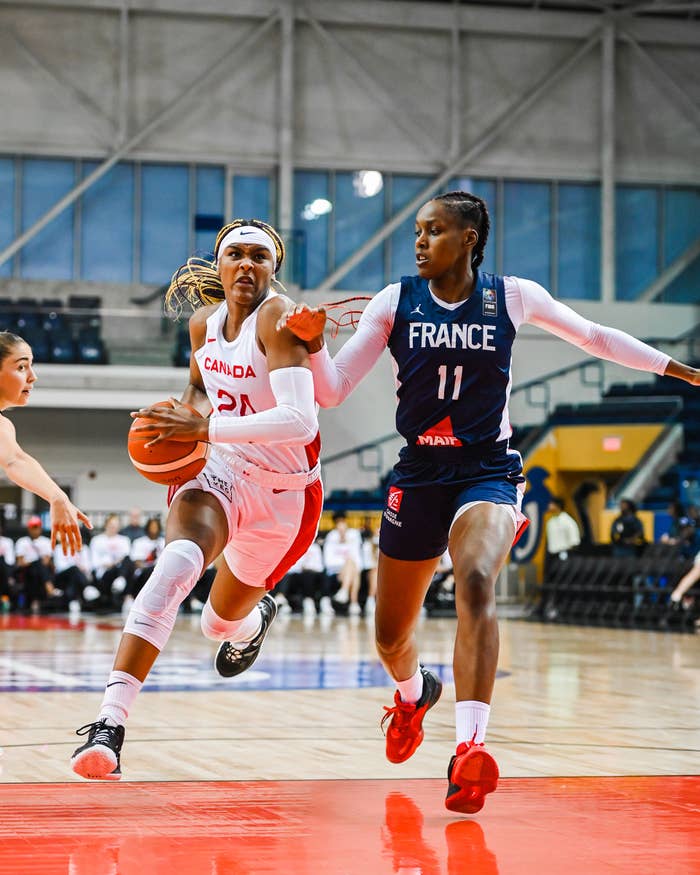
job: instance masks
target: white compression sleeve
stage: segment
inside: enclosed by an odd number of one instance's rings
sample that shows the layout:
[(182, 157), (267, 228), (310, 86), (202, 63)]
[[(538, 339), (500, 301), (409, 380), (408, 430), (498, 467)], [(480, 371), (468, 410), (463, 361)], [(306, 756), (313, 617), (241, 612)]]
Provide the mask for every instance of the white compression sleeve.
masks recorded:
[(367, 305), (361, 317), (356, 331), (332, 359), (325, 345), (319, 352), (312, 354), (310, 358), (316, 391), (316, 399), (322, 407), (331, 407), (339, 405), (372, 369), (386, 347), (392, 328), (400, 291), (400, 282), (384, 287)]
[(506, 296), (508, 311), (517, 329), (520, 322), (527, 322), (543, 329), (595, 356), (632, 368), (663, 375), (670, 360), (669, 356), (622, 331), (592, 322), (551, 296), (544, 288), (534, 281), (509, 276), (506, 280)]
[(209, 421), (209, 441), (213, 443), (228, 444), (255, 442), (266, 444), (308, 444), (314, 439), (318, 431), (318, 424), (314, 394), (314, 384), (312, 372), (306, 367), (289, 367), (271, 371), (269, 375), (271, 388), (277, 403), (273, 408), (241, 417), (213, 415)]

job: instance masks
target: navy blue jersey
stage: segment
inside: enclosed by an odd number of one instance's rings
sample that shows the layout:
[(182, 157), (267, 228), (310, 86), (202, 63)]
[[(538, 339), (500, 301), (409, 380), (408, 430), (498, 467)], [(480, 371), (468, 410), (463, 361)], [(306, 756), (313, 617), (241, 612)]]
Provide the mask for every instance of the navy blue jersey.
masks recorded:
[(396, 419), (397, 429), (410, 447), (434, 448), (436, 461), (442, 456), (441, 449), (452, 447), (483, 450), (508, 438), (511, 432), (507, 409), (510, 386), (511, 350), (516, 331), (507, 313), (503, 278), (478, 271), (474, 290), (469, 298), (453, 309), (442, 306), (431, 295), (427, 281), (417, 276), (402, 277), (400, 295), (388, 346), (397, 366), (398, 400)]

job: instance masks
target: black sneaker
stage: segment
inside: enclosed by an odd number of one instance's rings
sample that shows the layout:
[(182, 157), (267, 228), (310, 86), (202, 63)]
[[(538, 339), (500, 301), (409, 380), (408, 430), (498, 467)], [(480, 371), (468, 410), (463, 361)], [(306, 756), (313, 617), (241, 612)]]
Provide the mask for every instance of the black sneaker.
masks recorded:
[(74, 751), (71, 760), (71, 767), (75, 773), (87, 779), (117, 781), (121, 779), (120, 760), (120, 752), (124, 741), (125, 729), (122, 725), (112, 726), (103, 719), (84, 726), (77, 730), (76, 734), (80, 736), (88, 734), (88, 739), (86, 743)]
[(234, 677), (248, 669), (256, 660), (267, 633), (277, 613), (277, 604), (270, 595), (266, 593), (257, 605), (262, 615), (262, 625), (260, 631), (252, 641), (244, 645), (236, 646), (234, 642), (226, 641), (222, 642), (217, 653), (215, 661), (215, 668), (222, 677)]

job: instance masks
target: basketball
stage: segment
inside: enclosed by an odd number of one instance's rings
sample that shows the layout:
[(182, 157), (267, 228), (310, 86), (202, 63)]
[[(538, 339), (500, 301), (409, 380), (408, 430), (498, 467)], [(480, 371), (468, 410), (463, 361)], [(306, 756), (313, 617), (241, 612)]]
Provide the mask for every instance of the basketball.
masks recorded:
[[(131, 462), (139, 473), (148, 480), (163, 485), (177, 485), (192, 479), (205, 467), (210, 452), (210, 444), (205, 441), (187, 441), (165, 440), (151, 447), (145, 445), (159, 433), (155, 428), (140, 432), (135, 432), (135, 427), (149, 423), (146, 418), (137, 418), (132, 421), (128, 437), (128, 451)], [(169, 401), (163, 401), (152, 406), (171, 406)], [(185, 405), (191, 412), (202, 415), (189, 405)]]

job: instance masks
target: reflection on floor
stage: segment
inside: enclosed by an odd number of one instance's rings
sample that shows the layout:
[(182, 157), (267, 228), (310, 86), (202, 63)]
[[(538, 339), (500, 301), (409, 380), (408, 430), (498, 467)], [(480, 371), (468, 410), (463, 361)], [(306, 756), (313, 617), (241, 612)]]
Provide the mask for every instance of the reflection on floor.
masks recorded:
[(426, 718), (426, 739), (411, 760), (397, 767), (386, 761), (379, 723), (393, 692), (374, 650), (372, 623), (356, 618), (276, 621), (255, 667), (233, 683), (220, 680), (211, 667), (215, 647), (200, 636), (197, 617), (182, 617), (130, 717), (123, 755), (123, 781), (118, 786), (84, 783), (68, 769), (77, 726), (94, 719), (121, 629), (121, 618), (0, 618), (0, 871), (0, 875), (139, 875), (279, 875), (531, 875), (700, 875), (700, 653), (695, 636), (534, 624), (508, 620), (501, 623), (501, 655), (488, 741), (504, 776), (480, 815), (454, 818), (443, 806), (447, 762), (454, 747), (454, 692), (451, 671), (454, 620), (429, 618), (418, 629), (422, 659), (446, 681), (442, 698)]
[(689, 777), (648, 778), (506, 779), (478, 818), (453, 818), (441, 805), (445, 781), (208, 782), (110, 785), (54, 785), (6, 787), (0, 797), (0, 874), (73, 875), (170, 875), (282, 873), (289, 875), (390, 875), (614, 875), (696, 875), (700, 870), (700, 848), (697, 831), (700, 779)]

